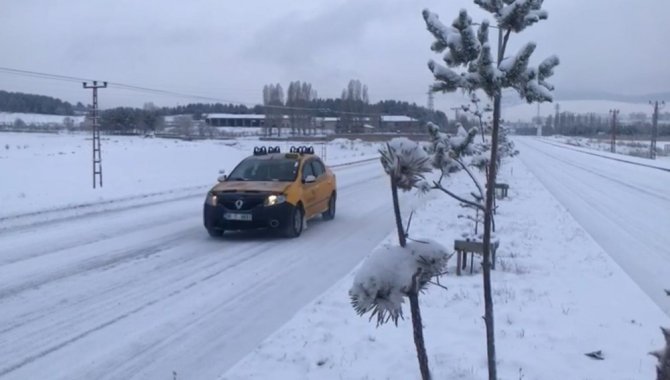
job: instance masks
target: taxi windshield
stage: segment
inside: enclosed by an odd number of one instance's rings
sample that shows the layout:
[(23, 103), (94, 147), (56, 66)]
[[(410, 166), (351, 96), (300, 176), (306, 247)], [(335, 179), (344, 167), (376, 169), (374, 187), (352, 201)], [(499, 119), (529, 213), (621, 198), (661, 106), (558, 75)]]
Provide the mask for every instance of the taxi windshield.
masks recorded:
[(234, 181), (281, 181), (290, 182), (294, 181), (297, 175), (299, 163), (297, 159), (279, 158), (249, 158), (241, 162), (230, 174), (227, 180)]

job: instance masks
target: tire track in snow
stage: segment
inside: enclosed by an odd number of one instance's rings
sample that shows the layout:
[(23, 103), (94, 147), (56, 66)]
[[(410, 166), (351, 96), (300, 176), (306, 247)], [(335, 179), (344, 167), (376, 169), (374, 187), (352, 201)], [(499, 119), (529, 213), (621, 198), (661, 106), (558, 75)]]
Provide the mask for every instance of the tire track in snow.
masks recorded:
[[(582, 170), (602, 178), (621, 185), (656, 198), (659, 199), (670, 202), (670, 197), (667, 197), (663, 194), (657, 193), (641, 187), (633, 185), (629, 183), (613, 177), (604, 174), (567, 160), (539, 149), (530, 145), (525, 145), (525, 146), (534, 150), (537, 152), (556, 160), (560, 161), (565, 164)], [(596, 155), (597, 156), (607, 159), (607, 157)], [(564, 147), (556, 146), (560, 149)], [(646, 168), (650, 166), (642, 165)], [(622, 161), (625, 162), (630, 163), (629, 161)], [(548, 144), (554, 146), (554, 144)], [(619, 161), (623, 160), (616, 160)]]
[[(333, 222), (312, 224), (302, 238), (293, 240), (273, 239), (247, 242), (248, 236), (241, 234), (218, 240), (208, 239), (197, 218), (197, 227), (183, 229), (177, 225), (186, 236), (136, 265), (132, 259), (78, 273), (52, 281), (41, 290), (27, 289), (21, 293), (21, 299), (10, 300), (13, 307), (30, 306), (36, 319), (17, 327), (13, 333), (1, 336), (17, 343), (3, 356), (9, 365), (0, 369), (0, 376), (24, 378), (36, 376), (64, 359), (73, 361), (65, 376), (72, 377), (72, 372), (86, 374), (75, 378), (146, 378), (143, 373), (156, 374), (155, 362), (173, 362), (174, 343), (178, 342), (207, 357), (218, 348), (223, 348), (226, 363), (241, 352), (230, 340), (250, 334), (261, 340), (264, 334), (244, 330), (260, 329), (266, 334), (266, 322), (258, 324), (254, 320), (269, 312), (263, 300), (272, 299), (279, 286), (302, 303), (305, 291), (293, 279), (312, 269), (322, 271), (327, 278), (332, 266), (346, 267), (353, 257), (345, 252), (353, 246), (330, 232), (348, 231), (344, 236), (351, 236), (372, 221), (377, 213), (367, 217), (352, 211), (371, 209), (369, 197), (361, 197), (361, 190), (379, 200), (378, 187), (365, 184), (370, 180), (378, 180), (384, 176), (377, 166), (359, 168), (355, 175), (340, 177), (342, 210), (349, 209), (350, 214), (343, 213)], [(142, 337), (123, 337), (108, 350), (100, 353), (86, 352), (106, 337), (130, 331)], [(154, 233), (150, 231), (144, 239), (116, 235), (112, 237), (130, 244), (156, 245)], [(57, 298), (46, 309), (37, 301), (48, 300), (52, 295), (72, 297), (74, 302), (62, 305)], [(224, 338), (207, 336), (212, 326), (223, 327)], [(90, 251), (108, 246), (108, 238), (90, 244)], [(157, 326), (149, 316), (160, 315), (169, 308), (170, 318), (159, 318)], [(192, 298), (203, 306), (193, 315)], [(241, 308), (249, 308), (253, 314), (247, 318)], [(57, 256), (68, 257), (71, 251), (64, 250)], [(181, 219), (182, 224), (192, 225), (190, 218)], [(124, 218), (135, 223), (133, 214), (127, 214)], [(188, 367), (198, 357), (186, 359)], [(117, 362), (117, 367), (104, 366), (109, 362)], [(329, 249), (328, 245), (337, 246), (341, 252)], [(92, 290), (80, 289), (90, 283)], [(141, 214), (152, 212), (160, 216), (160, 210), (150, 211)], [(11, 297), (2, 300), (5, 307)], [(129, 274), (116, 277), (129, 269)], [(203, 350), (202, 345), (213, 349)]]
[[(230, 263), (221, 268), (217, 268), (214, 272), (209, 273), (195, 281), (191, 281), (187, 284), (175, 290), (171, 291), (165, 296), (154, 298), (134, 308), (115, 317), (86, 330), (70, 338), (60, 342), (5, 368), (0, 369), (0, 376), (4, 376), (49, 354), (59, 350), (88, 336), (94, 333), (141, 312), (146, 309), (161, 302), (167, 301), (171, 298), (180, 295), (181, 293), (194, 287), (201, 283), (216, 277), (247, 262), (264, 253), (267, 252), (267, 246), (272, 244), (268, 242), (259, 246), (252, 246), (252, 253)], [(237, 296), (226, 301), (223, 305), (227, 305), (239, 298), (247, 295), (240, 293)], [(2, 333), (9, 331), (3, 330)]]

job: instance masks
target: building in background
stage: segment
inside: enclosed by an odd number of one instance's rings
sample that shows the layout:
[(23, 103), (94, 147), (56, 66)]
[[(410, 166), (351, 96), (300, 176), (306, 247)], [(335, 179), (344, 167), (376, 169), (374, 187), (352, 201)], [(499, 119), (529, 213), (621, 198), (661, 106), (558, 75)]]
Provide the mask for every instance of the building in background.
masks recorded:
[(425, 126), (422, 126), (419, 120), (412, 118), (408, 116), (400, 115), (382, 115), (380, 119), (380, 125), (379, 129), (381, 132), (410, 133), (421, 133), (426, 132)]

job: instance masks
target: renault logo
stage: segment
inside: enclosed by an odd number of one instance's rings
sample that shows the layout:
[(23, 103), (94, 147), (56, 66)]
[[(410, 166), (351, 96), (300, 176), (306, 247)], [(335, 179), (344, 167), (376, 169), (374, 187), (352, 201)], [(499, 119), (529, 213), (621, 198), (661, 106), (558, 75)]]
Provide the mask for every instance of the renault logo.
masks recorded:
[(242, 199), (239, 199), (235, 201), (235, 207), (239, 210), (241, 209), (244, 203)]

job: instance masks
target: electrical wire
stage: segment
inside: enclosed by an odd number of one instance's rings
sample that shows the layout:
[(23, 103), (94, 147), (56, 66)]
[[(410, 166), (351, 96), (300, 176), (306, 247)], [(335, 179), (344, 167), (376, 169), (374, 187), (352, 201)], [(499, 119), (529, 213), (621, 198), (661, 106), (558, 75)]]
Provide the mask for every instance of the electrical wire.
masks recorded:
[[(183, 98), (194, 99), (211, 102), (216, 102), (247, 106), (252, 108), (258, 105), (254, 103), (238, 101), (194, 94), (189, 94), (175, 91), (159, 89), (117, 82), (107, 81), (107, 85), (111, 88), (148, 94), (173, 96)], [(94, 81), (93, 79), (87, 78), (47, 73), (4, 67), (0, 67), (0, 72), (13, 75), (44, 79), (81, 83)], [(361, 116), (369, 116), (369, 113), (338, 111), (327, 108), (299, 107), (289, 106), (267, 105), (260, 105), (265, 108), (285, 110), (304, 111), (331, 113), (344, 115)], [(97, 80), (99, 82), (106, 82)]]

